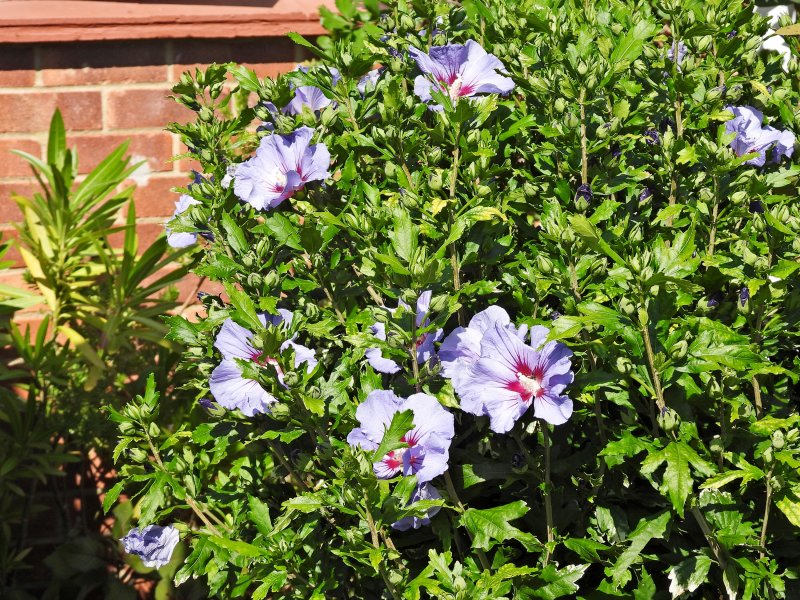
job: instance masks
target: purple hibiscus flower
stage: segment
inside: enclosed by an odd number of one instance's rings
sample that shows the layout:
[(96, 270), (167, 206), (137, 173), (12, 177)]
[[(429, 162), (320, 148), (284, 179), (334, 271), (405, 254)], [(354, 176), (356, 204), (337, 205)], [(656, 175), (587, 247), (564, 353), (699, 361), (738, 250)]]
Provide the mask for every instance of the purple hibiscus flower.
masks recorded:
[(762, 127), (763, 113), (750, 106), (736, 107), (731, 106), (727, 109), (734, 113), (734, 118), (726, 122), (726, 133), (736, 135), (730, 145), (737, 156), (758, 152), (758, 157), (747, 160), (745, 164), (756, 166), (763, 166), (767, 158), (767, 151), (771, 146), (773, 150), (772, 159), (779, 163), (782, 157), (791, 157), (794, 149), (795, 137), (790, 130), (780, 131), (770, 126)]
[[(673, 41), (667, 53), (668, 60), (675, 62), (679, 73), (681, 69), (680, 67), (683, 60), (688, 53), (688, 49), (683, 41), (679, 41), (676, 45)], [(675, 59), (676, 53), (676, 46), (677, 48), (677, 60)]]
[[(177, 248), (185, 248), (197, 242), (198, 232), (172, 232), (168, 226), (165, 226), (165, 230), (168, 244), (172, 247)], [(175, 208), (172, 219), (174, 219), (194, 205), (198, 205), (202, 203), (191, 196), (183, 193), (175, 203)]]
[(391, 451), (372, 465), (377, 478), (388, 479), (400, 473), (404, 475), (416, 475), (419, 484), (424, 484), (447, 470), (450, 444), (454, 435), (454, 416), (443, 408), (436, 398), (422, 393), (413, 394), (406, 399), (399, 397), (391, 391), (373, 390), (355, 412), (359, 423), (349, 434), (347, 440), (350, 445), (369, 451), (377, 449), (395, 414), (410, 409), (413, 413), (413, 428), (400, 439), (409, 446)]
[[(392, 527), (400, 531), (406, 531), (411, 528), (416, 529), (430, 524), (430, 519), (436, 515), (440, 510), (440, 506), (434, 506), (429, 509), (425, 517), (408, 516), (392, 523)], [(417, 486), (410, 499), (409, 505), (419, 501), (432, 500), (436, 500), (441, 499), (441, 496), (436, 488), (431, 483), (426, 483)]]
[[(506, 72), (503, 63), (495, 56), (486, 52), (477, 42), (470, 40), (464, 45), (452, 44), (430, 48), (429, 55), (413, 47), (408, 50), (423, 74), (416, 77), (414, 92), (424, 102), (428, 103), (432, 101), (431, 91), (439, 89), (456, 102), (459, 98), (492, 93), (505, 94), (510, 92), (515, 85), (512, 79), (501, 74)], [(442, 110), (441, 105), (433, 105), (433, 110)]]
[(140, 529), (135, 528), (120, 540), (123, 544), (125, 552), (138, 556), (147, 567), (161, 567), (169, 563), (174, 549), (179, 541), (179, 531), (172, 526), (163, 527), (156, 525), (149, 525)]
[(442, 366), (442, 375), (455, 381), (468, 372), (470, 366), (481, 357), (481, 345), (485, 334), (496, 324), (506, 328), (524, 342), (528, 329), (526, 324), (518, 328), (513, 325), (507, 312), (501, 307), (494, 305), (474, 315), (470, 321), (467, 327), (457, 327), (444, 339), (439, 349), (438, 356)]
[(374, 89), (377, 85), (377, 83), (383, 70), (382, 66), (371, 70), (360, 78), (358, 83), (357, 88), (361, 95), (364, 96), (368, 89)]
[(471, 365), (467, 374), (454, 381), (454, 387), (461, 399), (461, 409), (476, 415), (488, 415), (490, 419), (490, 428), (497, 433), (504, 433), (510, 430), (518, 419), (533, 405), (535, 416), (555, 425), (564, 424), (572, 414), (573, 404), (570, 398), (561, 394), (574, 377), (571, 371), (570, 350), (561, 343), (551, 342), (543, 344), (550, 330), (541, 326), (531, 328), (531, 344), (527, 345), (505, 326), (496, 322), (484, 335), (481, 345), (481, 357)]
[[(295, 87), (295, 94), (292, 100), (281, 110), (286, 114), (293, 115), (302, 114), (304, 108), (308, 108), (312, 112), (320, 111), (334, 102), (324, 94), (321, 89), (315, 86), (307, 85)], [(341, 78), (337, 69), (331, 67), (332, 85), (335, 86)], [(299, 66), (294, 70), (306, 73), (309, 71), (308, 67)]]
[[(275, 370), (278, 381), (283, 386), (284, 375), (276, 359), (265, 355), (249, 343), (254, 333), (227, 318), (217, 335), (214, 345), (223, 356), (223, 361), (213, 370), (209, 383), (210, 390), (215, 399), (220, 405), (229, 410), (240, 409), (247, 417), (268, 412), (270, 405), (276, 402), (276, 398), (262, 387), (257, 381), (245, 378), (236, 359), (248, 360), (260, 366), (271, 365)], [(293, 338), (284, 342), (280, 347), (280, 352), (292, 347), (295, 354), (294, 367), (298, 368), (302, 363), (306, 363), (309, 373), (317, 364), (313, 350), (294, 342)], [(259, 320), (265, 325), (277, 326), (283, 323), (291, 325), (293, 315), (290, 311), (279, 309), (279, 315), (259, 314)]]
[(315, 131), (307, 127), (302, 127), (286, 135), (271, 134), (262, 138), (255, 156), (237, 166), (234, 173), (234, 193), (242, 200), (250, 204), (258, 210), (273, 209), (311, 181), (325, 180), (329, 176), (330, 156), (329, 151), (323, 143), (308, 145)]
[[(419, 334), (415, 342), (416, 348), (416, 355), (418, 364), (423, 364), (432, 359), (435, 354), (435, 342), (440, 340), (443, 334), (443, 330), (439, 329), (434, 332), (427, 332)], [(394, 360), (383, 357), (380, 348), (368, 348), (365, 353), (367, 359), (372, 368), (379, 372), (390, 374), (398, 372), (401, 368)], [(416, 303), (416, 310), (415, 321), (417, 329), (423, 329), (429, 326), (430, 322), (427, 318), (433, 293), (429, 290), (420, 294)], [(382, 341), (386, 341), (387, 337), (385, 324), (378, 322), (369, 327), (373, 336)], [(408, 304), (399, 299), (398, 308), (410, 309)], [(394, 314), (397, 309), (389, 309), (390, 314)]]

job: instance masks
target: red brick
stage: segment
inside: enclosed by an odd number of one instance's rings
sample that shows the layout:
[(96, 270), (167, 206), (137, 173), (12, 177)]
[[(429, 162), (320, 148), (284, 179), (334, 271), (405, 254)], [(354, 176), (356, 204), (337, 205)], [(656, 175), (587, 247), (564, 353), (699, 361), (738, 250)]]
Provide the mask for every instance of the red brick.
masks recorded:
[[(222, 63), (234, 61), (239, 63), (248, 64), (281, 63), (296, 63), (298, 59), (298, 47), (286, 37), (262, 38), (220, 39), (190, 39), (174, 40), (173, 45), (173, 65), (204, 65), (203, 69), (213, 62)], [(301, 58), (307, 54), (300, 54)]]
[[(17, 243), (13, 243), (7, 253), (3, 257), (3, 262), (9, 262), (11, 263), (10, 267), (23, 267), (24, 263), (17, 247)], [(19, 237), (17, 231), (11, 226), (2, 226), (0, 229), (0, 240), (7, 241), (11, 239), (15, 240)]]
[(40, 158), (42, 153), (41, 144), (34, 140), (21, 138), (15, 139), (0, 139), (0, 177), (11, 177), (32, 176), (31, 169), (27, 162), (22, 158), (10, 152), (13, 150), (18, 150), (26, 152)]
[[(31, 197), (34, 191), (40, 189), (33, 179), (24, 183), (20, 182), (15, 183), (9, 182), (0, 182), (0, 223), (19, 223), (22, 219), (22, 214), (17, 204), (11, 197), (12, 193), (28, 197)], [(5, 235), (1, 231), (0, 235)]]
[(0, 87), (30, 87), (34, 85), (35, 81), (34, 47), (27, 45), (11, 45), (5, 44), (0, 52)]
[(164, 89), (125, 89), (108, 91), (106, 98), (106, 107), (107, 127), (112, 128), (131, 128), (154, 127), (162, 128), (173, 121), (186, 122), (194, 119), (194, 113), (168, 97), (170, 92), (165, 85)]
[[(150, 246), (160, 235), (164, 233), (164, 224), (161, 222), (151, 223), (153, 222), (146, 222), (144, 223), (137, 223), (137, 230), (140, 254)], [(111, 246), (120, 247), (124, 239), (124, 231), (114, 233), (110, 237)]]
[(127, 135), (99, 133), (75, 134), (69, 136), (68, 143), (78, 147), (79, 173), (87, 173), (100, 163), (105, 157), (126, 140), (131, 140), (126, 154), (136, 158), (135, 162), (139, 162), (143, 158), (147, 160), (148, 166), (151, 171), (168, 171), (172, 169), (172, 164), (170, 160), (172, 153), (172, 139), (171, 134), (161, 131), (147, 133), (139, 133)]
[(47, 131), (53, 113), (57, 107), (61, 110), (67, 130), (99, 129), (103, 126), (100, 91), (60, 92), (36, 91), (27, 91), (23, 93), (12, 92), (0, 93), (0, 131), (9, 132), (36, 132)]
[(138, 185), (133, 196), (135, 203), (137, 217), (164, 217), (165, 220), (171, 216), (174, 210), (174, 202), (178, 200), (179, 194), (169, 191), (174, 187), (185, 187), (192, 181), (186, 176), (177, 175), (168, 177), (151, 177), (147, 182)]
[(166, 82), (168, 71), (166, 63), (166, 42), (159, 40), (140, 40), (121, 42), (73, 42), (66, 44), (48, 44), (40, 47), (42, 80), (45, 85), (82, 85), (116, 83), (157, 82)]

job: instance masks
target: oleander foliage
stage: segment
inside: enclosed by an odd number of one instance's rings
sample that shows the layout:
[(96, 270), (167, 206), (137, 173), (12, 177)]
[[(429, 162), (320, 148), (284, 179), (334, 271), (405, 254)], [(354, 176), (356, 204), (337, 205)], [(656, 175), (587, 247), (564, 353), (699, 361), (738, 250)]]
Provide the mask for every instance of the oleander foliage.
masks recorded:
[[(767, 24), (743, 1), (668, 0), (664, 2), (550, 0), (387, 2), (379, 20), (345, 1), (324, 48), (292, 36), (320, 59), (311, 70), (263, 80), (241, 65), (217, 65), (184, 76), (174, 90), (176, 100), (197, 113), (196, 123), (172, 126), (204, 169), (202, 180), (184, 191), (199, 202), (170, 223), (172, 231), (210, 230), (214, 242), (200, 241), (192, 271), (224, 285), (223, 296), (205, 296), (197, 320), (171, 317), (169, 338), (186, 346), (181, 370), (197, 400), (209, 398), (209, 376), (222, 359), (212, 343), (228, 317), (252, 331), (254, 347), (272, 356), (289, 336), (315, 350), (319, 364), (310, 371), (280, 354), (285, 387), (277, 383), (272, 365), (239, 366), (278, 400), (269, 413), (249, 417), (207, 402), (179, 420), (167, 418), (155, 386), (113, 415), (122, 433), (115, 455), (124, 481), (105, 499), (108, 507), (123, 489), (135, 497), (140, 525), (175, 523), (192, 548), (175, 575), (176, 584), (200, 578), (213, 598), (399, 598), (792, 598), (800, 594), (800, 418), (797, 383), (800, 258), (797, 158), (756, 168), (732, 151), (728, 106), (754, 106), (777, 129), (800, 132), (798, 50), (784, 73), (779, 56), (758, 52)], [(435, 360), (415, 367), (416, 332), (408, 311), (387, 312), (402, 299), (412, 305), (423, 290), (433, 290), (430, 330), (450, 330), (493, 303), (505, 308), (517, 324), (542, 325), (574, 352), (573, 413), (566, 425), (550, 426), (527, 413), (508, 434), (493, 433), (486, 418), (466, 413)], [(433, 394), (456, 418), (448, 475), (433, 481), (443, 498), (407, 505), (416, 483), (409, 476), (379, 481), (370, 464), (400, 442), (410, 423), (397, 418), (374, 456), (346, 444), (357, 406), (375, 389)], [(229, 166), (249, 159), (263, 136), (288, 133), (308, 125), (331, 154), (330, 178), (308, 185), (275, 208), (259, 212), (237, 198), (226, 177)], [(434, 112), (413, 93), (418, 68), (407, 50), (470, 41), (499, 57), (516, 86), (511, 93), (451, 101), (434, 93), (443, 110)], [(320, 111), (282, 114), (297, 86), (316, 86), (331, 103)], [(363, 355), (377, 345), (403, 368), (392, 376), (375, 372)], [(406, 515), (421, 516), (441, 504), (430, 525), (400, 533), (390, 525)], [(226, 79), (252, 95), (249, 108), (231, 117)], [(265, 327), (256, 315), (281, 308), (294, 312), (292, 327)], [(376, 63), (384, 68), (375, 86), (357, 87)], [(378, 345), (369, 326), (383, 321), (392, 335)], [(667, 53), (681, 43), (687, 51), (678, 61)]]
[[(185, 251), (170, 251), (164, 236), (145, 248), (137, 238), (133, 187), (125, 182), (137, 167), (126, 155), (128, 143), (120, 145), (86, 175), (80, 175), (77, 151), (68, 147), (64, 122), (58, 110), (51, 122), (45, 159), (17, 151), (30, 165), (40, 187), (29, 197), (12, 195), (22, 214), (15, 241), (0, 243), (0, 270), (14, 267), (14, 262), (1, 260), (13, 243), (25, 264), (26, 288), (0, 284), (0, 574), (0, 597), (15, 600), (101, 597), (126, 599), (138, 596), (132, 584), (155, 585), (153, 578), (126, 564), (116, 541), (132, 512), (128, 502), (115, 509), (116, 524), (104, 515), (98, 496), (116, 481), (111, 457), (116, 441), (116, 428), (103, 411), (104, 406), (123, 407), (147, 387), (142, 372), (153, 373), (166, 398), (174, 400), (175, 369), (180, 347), (164, 338), (167, 329), (161, 316), (179, 308), (174, 287), (188, 272), (178, 261)], [(26, 323), (15, 318), (18, 310), (38, 310)]]

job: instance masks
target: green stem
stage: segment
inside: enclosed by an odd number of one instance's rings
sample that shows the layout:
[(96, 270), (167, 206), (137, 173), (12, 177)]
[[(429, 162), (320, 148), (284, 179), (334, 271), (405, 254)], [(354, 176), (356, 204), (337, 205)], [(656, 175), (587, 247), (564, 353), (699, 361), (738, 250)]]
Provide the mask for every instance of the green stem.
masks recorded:
[[(377, 529), (369, 508), (369, 500), (366, 494), (364, 495), (365, 505), (365, 515), (370, 532), (372, 544), (374, 548), (380, 550), (381, 548), (378, 531)], [(379, 572), (391, 595), (394, 600), (401, 600), (402, 596), (391, 581), (382, 562), (381, 561), (378, 568)]]
[[(447, 489), (452, 501), (456, 502), (459, 512), (463, 514), (466, 510), (457, 493), (451, 476), (448, 469), (444, 475)], [(476, 553), (484, 570), (490, 570), (491, 566), (483, 550), (476, 548)], [(471, 533), (467, 530), (471, 540), (474, 542)]]
[(588, 159), (586, 118), (585, 101), (585, 89), (582, 88), (579, 95), (580, 117), (581, 147), (581, 184), (588, 184)]
[(771, 485), (771, 478), (773, 474), (775, 465), (773, 464), (770, 468), (766, 478), (766, 498), (763, 521), (760, 538), (760, 543), (761, 549), (759, 553), (759, 558), (762, 559), (766, 557), (765, 548), (770, 512), (773, 489)]
[[(451, 172), (449, 191), (450, 203), (450, 207), (449, 211), (450, 217), (450, 227), (452, 231), (454, 225), (453, 218), (453, 207), (456, 195), (456, 187), (460, 155), (460, 150), (457, 136), (456, 141), (456, 145), (453, 151), (453, 164)], [(453, 274), (453, 287), (455, 292), (458, 293), (461, 287), (460, 274), (460, 268), (456, 243), (455, 241), (450, 244), (451, 267)], [(458, 317), (459, 326), (463, 326), (465, 321), (463, 309), (459, 308)]]
[(642, 334), (648, 363), (653, 381), (656, 397), (656, 404), (660, 411), (663, 411), (666, 407), (660, 375), (655, 366), (655, 358), (649, 333), (649, 323), (647, 322), (642, 324)]
[(545, 485), (544, 492), (544, 498), (546, 518), (547, 536), (548, 547), (547, 548), (544, 562), (546, 566), (549, 562), (551, 554), (550, 544), (554, 541), (553, 524), (553, 517), (551, 497), (550, 493), (551, 489), (551, 485), (550, 472), (551, 468), (550, 459), (550, 447), (549, 432), (547, 423), (543, 421), (542, 426), (545, 466), (544, 464), (544, 481)]
[[(191, 496), (187, 492), (185, 499), (187, 504), (206, 526), (210, 532), (216, 536), (221, 537), (221, 534), (211, 522), (206, 514), (197, 504)], [(147, 442), (157, 464), (164, 473), (168, 472), (161, 458), (159, 453), (147, 431), (147, 427), (143, 425), (143, 428)]]
[(713, 201), (709, 239), (708, 255), (709, 257), (713, 256), (715, 248), (718, 216), (720, 201), (719, 178), (716, 174), (713, 177), (714, 197)]

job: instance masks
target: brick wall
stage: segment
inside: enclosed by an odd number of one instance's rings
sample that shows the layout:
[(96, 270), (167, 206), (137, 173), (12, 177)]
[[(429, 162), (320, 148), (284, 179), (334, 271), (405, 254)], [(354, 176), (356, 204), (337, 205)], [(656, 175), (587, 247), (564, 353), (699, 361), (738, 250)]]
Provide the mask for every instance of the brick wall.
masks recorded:
[[(140, 243), (147, 244), (163, 231), (163, 223), (171, 214), (177, 197), (169, 188), (188, 184), (188, 161), (170, 161), (172, 156), (186, 150), (176, 137), (162, 129), (168, 122), (191, 119), (194, 114), (167, 97), (173, 84), (185, 69), (217, 62), (236, 61), (254, 69), (260, 76), (273, 75), (293, 69), (296, 63), (307, 58), (286, 37), (269, 38), (140, 40), (136, 41), (100, 41), (38, 44), (32, 45), (0, 44), (0, 238), (14, 237), (14, 223), (22, 217), (11, 197), (12, 191), (27, 196), (35, 189), (35, 181), (26, 162), (8, 152), (18, 148), (41, 158), (46, 152), (47, 131), (54, 108), (61, 108), (67, 129), (69, 146), (77, 146), (81, 172), (86, 173), (117, 145), (129, 138), (129, 151), (136, 161), (146, 160), (146, 164), (136, 175), (137, 188), (134, 194)], [(21, 284), (23, 270), (18, 252), (13, 249), (8, 258), (15, 260), (18, 268), (0, 275), (0, 283)], [(194, 282), (188, 281), (182, 286), (184, 295), (194, 288)]]

